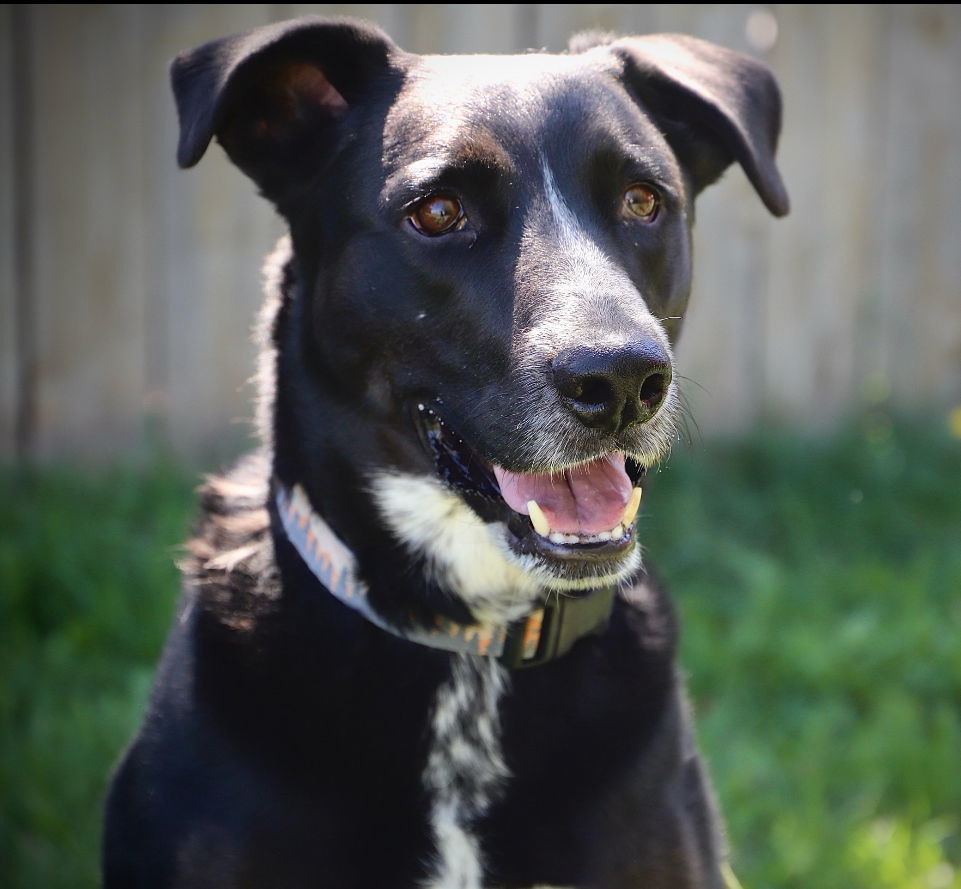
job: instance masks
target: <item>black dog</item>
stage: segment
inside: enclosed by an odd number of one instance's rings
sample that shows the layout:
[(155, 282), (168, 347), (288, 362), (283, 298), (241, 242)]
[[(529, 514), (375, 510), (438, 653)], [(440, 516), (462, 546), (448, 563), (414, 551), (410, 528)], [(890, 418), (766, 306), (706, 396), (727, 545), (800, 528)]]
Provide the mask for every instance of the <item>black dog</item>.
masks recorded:
[(772, 159), (779, 129), (780, 97), (770, 73), (756, 61), (687, 36), (584, 37), (565, 55), (421, 57), (403, 52), (375, 27), (308, 18), (209, 43), (176, 59), (172, 75), (182, 128), (178, 162), (192, 167), (215, 136), (289, 223), (290, 236), (276, 261), (263, 325), (262, 404), (264, 452), (206, 488), (179, 613), (161, 663), (144, 725), (118, 770), (107, 805), (104, 874), (107, 888), (346, 889), (561, 887), (675, 889), (724, 886), (724, 849), (674, 663), (676, 628), (670, 604), (641, 566), (634, 523), (644, 469), (663, 456), (674, 438), (678, 399), (671, 355), (690, 293), (692, 198), (736, 159), (772, 213), (786, 213), (787, 198)]

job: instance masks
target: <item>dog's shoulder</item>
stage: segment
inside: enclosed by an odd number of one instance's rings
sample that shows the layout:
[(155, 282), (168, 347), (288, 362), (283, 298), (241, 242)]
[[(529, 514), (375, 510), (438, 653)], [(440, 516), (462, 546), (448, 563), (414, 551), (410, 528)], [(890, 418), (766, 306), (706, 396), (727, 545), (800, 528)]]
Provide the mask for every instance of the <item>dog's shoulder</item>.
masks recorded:
[(200, 514), (186, 547), (187, 557), (180, 563), (188, 588), (205, 610), (236, 629), (249, 628), (263, 609), (276, 599), (279, 592), (279, 580), (275, 566), (268, 505), (268, 456), (260, 450), (241, 459), (231, 470), (221, 475), (208, 477), (199, 490)]

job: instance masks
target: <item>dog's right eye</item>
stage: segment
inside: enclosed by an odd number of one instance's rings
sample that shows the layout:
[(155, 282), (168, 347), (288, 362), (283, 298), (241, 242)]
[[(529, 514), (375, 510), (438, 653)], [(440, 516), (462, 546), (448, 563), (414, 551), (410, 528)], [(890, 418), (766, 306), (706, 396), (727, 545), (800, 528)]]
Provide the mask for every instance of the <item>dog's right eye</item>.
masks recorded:
[(645, 222), (653, 222), (657, 215), (660, 205), (660, 197), (653, 188), (643, 183), (635, 183), (624, 192), (624, 201), (626, 209), (633, 215)]
[(450, 195), (436, 194), (427, 197), (417, 203), (408, 217), (416, 230), (423, 234), (430, 236), (438, 236), (460, 229), (466, 221), (466, 216), (460, 202)]

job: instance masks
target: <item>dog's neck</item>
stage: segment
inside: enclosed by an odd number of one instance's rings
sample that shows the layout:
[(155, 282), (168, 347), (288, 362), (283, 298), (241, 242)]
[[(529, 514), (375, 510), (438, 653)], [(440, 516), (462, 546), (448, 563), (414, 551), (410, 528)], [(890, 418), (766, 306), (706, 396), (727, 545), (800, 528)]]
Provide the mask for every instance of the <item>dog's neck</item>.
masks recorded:
[(302, 560), (330, 594), (384, 631), (421, 645), (451, 652), (494, 658), (511, 669), (543, 664), (562, 656), (582, 637), (602, 632), (607, 626), (615, 595), (614, 586), (601, 588), (575, 598), (552, 596), (523, 618), (502, 625), (460, 624), (438, 615), (430, 627), (414, 621), (404, 627), (387, 621), (370, 603), (367, 586), (357, 577), (355, 555), (313, 509), (303, 488), (297, 485), (290, 489), (279, 487), (275, 498), (277, 513), (286, 536)]

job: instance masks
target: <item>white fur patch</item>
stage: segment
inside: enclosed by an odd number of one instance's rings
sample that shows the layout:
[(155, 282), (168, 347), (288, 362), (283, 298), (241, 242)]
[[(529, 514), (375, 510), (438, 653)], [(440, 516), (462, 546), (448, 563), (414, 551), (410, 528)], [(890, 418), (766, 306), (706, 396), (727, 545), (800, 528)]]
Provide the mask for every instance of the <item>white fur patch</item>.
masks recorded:
[(541, 162), (545, 196), (557, 228), (558, 250), (557, 255), (558, 267), (551, 290), (560, 295), (573, 295), (582, 307), (585, 297), (596, 292), (602, 300), (611, 293), (633, 287), (625, 272), (611, 260), (584, 231), (578, 219), (569, 207), (558, 189), (552, 171), (542, 155)]
[(434, 876), (427, 885), (427, 889), (483, 889), (483, 868), (482, 851), (476, 836), (470, 830), (470, 824), (485, 813), (508, 777), (500, 742), (499, 702), (508, 685), (508, 673), (495, 660), (458, 655), (452, 658), (450, 677), (437, 691), (431, 725), (432, 738), (424, 780), (432, 799), (431, 818), (437, 853)]
[(426, 557), (434, 579), (451, 592), (461, 597), (480, 622), (501, 623), (518, 618), (529, 613), (538, 596), (539, 584), (519, 558), (512, 558), (504, 537), (506, 530), (502, 524), (488, 525), (458, 496), (435, 478), (395, 473), (385, 473), (374, 477), (372, 487), (380, 512), (394, 534), (412, 553)]
[(563, 576), (535, 556), (515, 553), (508, 542), (506, 526), (502, 523), (485, 523), (457, 494), (433, 477), (390, 472), (378, 474), (372, 479), (371, 488), (381, 514), (392, 532), (413, 554), (425, 557), (434, 580), (463, 600), (480, 623), (504, 623), (526, 615), (543, 593), (585, 590), (616, 583), (634, 573), (641, 565), (639, 548), (635, 547), (613, 573), (574, 579)]

